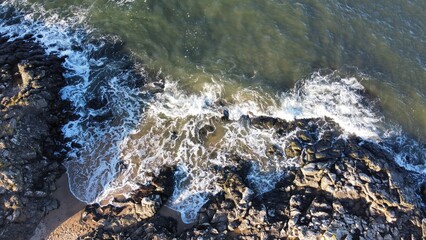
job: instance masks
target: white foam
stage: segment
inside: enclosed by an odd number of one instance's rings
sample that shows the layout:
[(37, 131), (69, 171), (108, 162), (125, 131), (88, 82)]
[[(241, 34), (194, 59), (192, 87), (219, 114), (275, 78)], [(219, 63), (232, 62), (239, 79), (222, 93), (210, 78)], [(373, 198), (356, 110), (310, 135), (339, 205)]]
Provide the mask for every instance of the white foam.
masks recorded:
[(135, 1), (136, 0), (109, 0), (111, 1), (118, 5), (119, 6), (125, 6), (129, 5)]
[[(71, 190), (78, 199), (90, 203), (98, 201), (100, 196), (119, 172), (120, 154), (119, 145), (125, 135), (138, 120), (140, 114), (142, 101), (139, 95), (138, 89), (132, 88), (128, 84), (133, 76), (131, 72), (120, 69), (113, 69), (105, 74), (103, 70), (93, 70), (97, 67), (104, 65), (110, 61), (116, 61), (114, 65), (118, 65), (117, 60), (92, 57), (96, 51), (102, 48), (107, 40), (103, 37), (94, 43), (89, 43), (91, 30), (83, 27), (85, 11), (76, 11), (74, 16), (69, 16), (66, 21), (53, 12), (44, 10), (40, 4), (27, 5), (33, 10), (29, 13), (21, 13), (15, 12), (15, 20), (4, 21), (0, 22), (0, 32), (10, 37), (10, 41), (28, 34), (33, 34), (41, 45), (45, 47), (47, 53), (51, 53), (66, 57), (63, 65), (67, 70), (64, 75), (67, 79), (68, 85), (61, 90), (61, 97), (72, 102), (75, 113), (79, 118), (66, 124), (63, 128), (64, 136), (69, 139), (68, 147), (78, 144), (82, 147), (72, 147), (68, 154), (69, 159), (65, 163), (70, 181)], [(106, 100), (107, 104), (101, 109), (95, 110), (87, 108), (87, 100), (92, 98), (96, 93), (99, 100)], [(102, 123), (92, 121), (92, 117), (109, 111), (114, 115), (114, 120)], [(10, 4), (17, 4), (14, 2), (5, 2), (1, 5), (4, 12), (9, 11)], [(98, 85), (102, 86), (94, 92)], [(19, 5), (25, 5), (24, 1)]]
[[(88, 41), (93, 30), (84, 25), (84, 14), (76, 14), (75, 19), (65, 20), (50, 12), (44, 10), (38, 5), (33, 5), (33, 13), (16, 15), (17, 21), (0, 21), (0, 32), (14, 38), (30, 33), (51, 53), (67, 57), (64, 66), (68, 71), (64, 74), (69, 84), (61, 90), (62, 98), (71, 101), (78, 118), (66, 124), (63, 129), (65, 137), (69, 138), (69, 148), (67, 166), (72, 193), (86, 203), (99, 202), (118, 192), (126, 192), (150, 182), (164, 165), (178, 165), (176, 185), (173, 195), (168, 203), (169, 207), (181, 212), (184, 222), (194, 222), (198, 211), (210, 196), (221, 190), (215, 182), (217, 178), (214, 167), (231, 165), (230, 156), (234, 154), (255, 163), (247, 179), (258, 195), (272, 189), (287, 166), (298, 166), (293, 159), (288, 159), (284, 156), (268, 156), (267, 149), (274, 146), (283, 150), (294, 132), (280, 138), (271, 130), (248, 127), (243, 121), (238, 121), (242, 115), (255, 116), (265, 115), (290, 120), (302, 118), (330, 117), (342, 127), (346, 135), (354, 134), (379, 144), (394, 154), (396, 162), (413, 171), (424, 172), (425, 147), (396, 131), (384, 131), (383, 117), (377, 113), (364, 97), (364, 89), (356, 78), (342, 78), (335, 72), (326, 76), (316, 73), (301, 82), (292, 90), (275, 96), (258, 89), (238, 89), (226, 99), (230, 104), (223, 106), (216, 103), (224, 97), (224, 91), (230, 84), (223, 80), (212, 80), (198, 93), (188, 93), (179, 88), (178, 83), (167, 80), (164, 93), (156, 94), (152, 100), (143, 100), (143, 93), (131, 85), (135, 77), (134, 72), (120, 68), (120, 60), (96, 53), (108, 47), (108, 43), (115, 43), (116, 38), (100, 38), (95, 44)], [(88, 103), (93, 97), (106, 104), (98, 109), (88, 109)], [(224, 110), (229, 111), (230, 122), (224, 123), (220, 120)], [(94, 117), (107, 114), (112, 116), (103, 121), (95, 121)], [(9, 3), (2, 3), (2, 11), (6, 11)], [(105, 66), (119, 66), (113, 69)]]
[(383, 134), (382, 141), (378, 142), (382, 148), (388, 151), (393, 157), (397, 164), (406, 169), (426, 176), (426, 165), (425, 161), (426, 157), (426, 146), (413, 139), (410, 138), (402, 132), (401, 127), (397, 126), (394, 126)]
[(289, 92), (283, 93), (280, 100), (280, 110), (275, 116), (289, 120), (297, 118), (306, 118), (327, 117), (331, 118), (336, 122), (349, 134), (355, 134), (361, 137), (369, 139), (377, 139), (380, 133), (379, 128), (383, 118), (375, 113), (371, 105), (366, 103), (363, 92), (364, 88), (354, 77), (346, 78), (339, 77), (337, 72), (322, 77), (317, 71), (307, 79), (301, 82), (301, 86)]
[[(354, 78), (340, 78), (336, 72), (322, 77), (318, 72), (299, 83), (299, 87), (289, 92), (274, 97), (260, 90), (240, 89), (231, 96), (230, 104), (224, 107), (216, 104), (223, 96), (226, 82), (214, 81), (205, 84), (204, 90), (197, 94), (190, 94), (180, 90), (176, 83), (166, 82), (165, 92), (159, 95), (148, 107), (139, 126), (139, 130), (128, 137), (123, 145), (124, 159), (133, 171), (133, 176), (129, 176), (116, 186), (132, 182), (150, 182), (147, 177), (164, 165), (179, 165), (182, 176), (169, 203), (169, 207), (181, 212), (184, 222), (193, 222), (199, 209), (208, 200), (208, 196), (215, 194), (220, 189), (214, 182), (217, 177), (212, 169), (214, 165), (225, 166), (231, 164), (228, 156), (235, 154), (247, 160), (255, 161), (255, 165), (250, 172), (247, 180), (258, 194), (271, 190), (279, 179), (286, 167), (297, 166), (294, 159), (267, 155), (267, 149), (273, 146), (284, 150), (287, 142), (295, 133), (279, 138), (271, 130), (248, 127), (242, 122), (238, 121), (242, 115), (263, 115), (290, 119), (328, 117), (339, 123), (345, 132), (342, 137), (355, 134), (373, 142), (381, 142), (385, 137), (382, 133), (383, 124), (382, 117), (374, 112), (372, 105), (363, 97), (364, 87)], [(206, 125), (214, 126), (216, 135), (212, 133), (203, 138), (197, 133)], [(219, 119), (225, 109), (229, 111), (230, 122), (223, 124)], [(395, 154), (397, 162), (407, 162), (403, 159), (399, 160), (402, 155)]]

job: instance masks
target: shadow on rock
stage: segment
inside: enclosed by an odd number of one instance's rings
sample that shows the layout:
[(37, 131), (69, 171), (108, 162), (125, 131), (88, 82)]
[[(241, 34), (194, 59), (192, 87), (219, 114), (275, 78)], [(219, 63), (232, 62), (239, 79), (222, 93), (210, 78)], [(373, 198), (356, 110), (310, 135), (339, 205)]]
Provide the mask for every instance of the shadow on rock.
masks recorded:
[(60, 128), (65, 120), (65, 116), (62, 111), (67, 105), (60, 100), (58, 92), (65, 82), (62, 76), (63, 70), (61, 66), (63, 60), (54, 56), (46, 55), (44, 49), (32, 41), (32, 36), (28, 35), (21, 39), (12, 41), (0, 36), (0, 197), (2, 204), (0, 211), (0, 236), (15, 239), (27, 239), (43, 216), (52, 210), (58, 208), (59, 204), (57, 200), (51, 197), (51, 193), (56, 189), (55, 181), (64, 171), (61, 162), (63, 157), (60, 153), (62, 140)]

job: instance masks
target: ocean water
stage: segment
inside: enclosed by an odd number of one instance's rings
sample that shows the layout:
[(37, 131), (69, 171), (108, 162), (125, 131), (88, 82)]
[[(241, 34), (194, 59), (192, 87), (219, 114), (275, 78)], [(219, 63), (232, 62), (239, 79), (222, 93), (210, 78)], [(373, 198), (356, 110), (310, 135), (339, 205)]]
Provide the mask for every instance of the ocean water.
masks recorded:
[[(62, 98), (71, 102), (76, 117), (62, 128), (69, 148), (66, 163), (71, 190), (77, 198), (88, 203), (106, 203), (116, 194), (125, 194), (148, 182), (166, 165), (177, 165), (176, 186), (167, 206), (180, 212), (185, 223), (193, 221), (199, 209), (211, 195), (221, 190), (214, 182), (216, 176), (212, 166), (233, 164), (228, 160), (230, 155), (236, 154), (254, 163), (249, 179), (252, 183), (254, 194), (259, 194), (272, 188), (286, 168), (296, 166), (294, 159), (266, 155), (266, 149), (271, 146), (285, 147), (290, 136), (278, 137), (269, 131), (251, 128), (242, 120), (241, 116), (271, 116), (286, 119), (328, 117), (337, 122), (344, 130), (343, 139), (352, 133), (379, 144), (395, 156), (395, 161), (402, 166), (423, 175), (426, 171), (426, 18), (426, 1), (315, 1), (244, 0), (211, 1), (89, 0), (68, 1), (5, 0), (0, 5), (0, 33), (15, 38), (30, 33), (50, 53), (66, 57), (64, 74), (68, 85), (61, 90)], [(219, 121), (225, 111), (229, 112), (230, 123)], [(164, 92), (157, 91), (163, 84)]]

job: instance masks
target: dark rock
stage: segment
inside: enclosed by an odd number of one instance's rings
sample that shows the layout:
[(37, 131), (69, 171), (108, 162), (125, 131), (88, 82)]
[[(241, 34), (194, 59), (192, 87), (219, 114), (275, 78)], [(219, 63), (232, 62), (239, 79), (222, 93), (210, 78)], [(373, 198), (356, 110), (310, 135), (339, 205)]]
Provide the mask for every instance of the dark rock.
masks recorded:
[(249, 116), (247, 115), (242, 115), (239, 120), (239, 121), (244, 127), (248, 128), (251, 124), (251, 120)]
[[(294, 138), (286, 144), (285, 153), (288, 158), (299, 157), (304, 151), (309, 162), (301, 162), (301, 168), (288, 168), (289, 174), (280, 181), (272, 191), (256, 197), (243, 197), (248, 188), (244, 180), (248, 171), (238, 171), (241, 167), (228, 168), (223, 172), (223, 193), (212, 198), (201, 211), (203, 217), (198, 226), (187, 230), (179, 237), (204, 238), (239, 238), (244, 239), (269, 237), (273, 239), (284, 238), (314, 239), (319, 237), (340, 239), (350, 236), (361, 239), (382, 238), (411, 238), (420, 239), (426, 231), (421, 199), (415, 196), (417, 192), (408, 186), (415, 186), (416, 183), (402, 176), (410, 173), (403, 171), (393, 162), (389, 160), (389, 155), (383, 150), (368, 144), (363, 147), (359, 145), (359, 139), (334, 139), (341, 134), (329, 132), (319, 137), (317, 131), (318, 126), (308, 123), (314, 121), (300, 121), (295, 124), (300, 129)], [(254, 127), (270, 129), (275, 125), (273, 120), (255, 122)], [(224, 235), (219, 235), (211, 229), (221, 231), (226, 221), (228, 231), (223, 231)], [(243, 164), (244, 160), (237, 160), (235, 164)], [(425, 187), (420, 187), (419, 192), (424, 192)], [(278, 132), (284, 128), (275, 128)]]
[(296, 139), (294, 139), (287, 143), (285, 150), (285, 154), (288, 158), (292, 158), (300, 156), (302, 149), (303, 151), (303, 147), (302, 144)]
[(102, 98), (101, 99), (97, 98), (93, 98), (88, 101), (87, 100), (86, 106), (89, 108), (96, 110), (98, 110), (106, 106), (107, 102), (106, 99)]
[(206, 141), (208, 135), (212, 133), (216, 130), (214, 126), (212, 125), (207, 124), (205, 125), (198, 130), (199, 135), (197, 136), (199, 136), (199, 140), (202, 142)]
[(305, 142), (312, 143), (314, 140), (311, 135), (310, 135), (308, 131), (305, 131), (301, 130), (303, 131), (298, 131), (296, 134), (298, 138), (299, 139), (303, 142)]
[(277, 124), (278, 120), (275, 118), (264, 116), (259, 116), (261, 117), (252, 118), (251, 121), (252, 126), (258, 128), (268, 129), (272, 128)]
[(229, 121), (229, 111), (226, 109), (224, 109), (223, 112), (223, 116), (221, 117), (222, 121)]
[[(64, 157), (60, 155), (53, 157), (45, 154), (52, 149), (59, 149), (62, 139), (59, 120), (62, 116), (62, 103), (59, 96), (59, 90), (65, 82), (62, 76), (63, 70), (61, 66), (63, 59), (52, 56), (47, 57), (43, 48), (31, 41), (33, 35), (28, 35), (23, 39), (18, 39), (9, 42), (4, 38), (0, 38), (0, 101), (0, 162), (1, 174), (0, 181), (0, 199), (4, 200), (2, 208), (7, 215), (0, 216), (0, 220), (2, 227), (0, 233), (1, 238), (5, 236), (9, 239), (28, 239), (36, 226), (44, 215), (58, 207), (58, 202), (51, 198), (50, 194), (54, 189), (54, 182), (56, 177), (63, 173), (63, 169), (58, 162)], [(50, 61), (45, 61), (48, 57)], [(35, 60), (40, 62), (35, 64)]]
[[(251, 167), (251, 162), (236, 156), (228, 158), (232, 165), (226, 167), (216, 166), (216, 172), (219, 176), (217, 182), (223, 190), (210, 199), (200, 210), (197, 222), (183, 230), (177, 230), (177, 221), (158, 215), (158, 208), (169, 199), (173, 189), (173, 168), (165, 168), (151, 185), (143, 186), (129, 198), (116, 199), (111, 206), (100, 207), (98, 204), (86, 209), (83, 222), (95, 221), (98, 225), (86, 238), (105, 237), (114, 238), (129, 237), (133, 239), (304, 239), (332, 238), (343, 239), (350, 237), (360, 239), (383, 239), (408, 238), (420, 239), (425, 236), (426, 223), (421, 195), (426, 187), (417, 187), (412, 178), (407, 178), (411, 173), (399, 168), (382, 149), (366, 144), (359, 144), (361, 139), (351, 138), (347, 140), (336, 139), (340, 134), (330, 129), (328, 133), (320, 135), (318, 129), (334, 124), (316, 119), (287, 123), (287, 127), (278, 126), (281, 120), (258, 121), (255, 127), (283, 131), (284, 136), (290, 131), (299, 131), (286, 145), (284, 150), (286, 158), (296, 158), (299, 166), (286, 169), (286, 173), (270, 192), (255, 196), (247, 180)], [(272, 155), (278, 154), (281, 149), (272, 145), (270, 149), (264, 149)], [(141, 207), (143, 202), (147, 203), (145, 208)]]

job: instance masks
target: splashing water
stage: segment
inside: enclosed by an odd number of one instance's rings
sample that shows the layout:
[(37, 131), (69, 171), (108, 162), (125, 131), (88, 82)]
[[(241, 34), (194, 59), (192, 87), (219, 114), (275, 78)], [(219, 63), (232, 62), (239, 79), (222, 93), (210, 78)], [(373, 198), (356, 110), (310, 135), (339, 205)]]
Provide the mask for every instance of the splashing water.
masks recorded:
[[(119, 171), (118, 167), (120, 163), (118, 145), (127, 131), (136, 124), (141, 111), (143, 99), (135, 85), (143, 77), (128, 68), (127, 60), (115, 57), (113, 51), (117, 44), (116, 38), (108, 36), (99, 38), (93, 42), (91, 38), (91, 31), (78, 27), (83, 14), (77, 13), (75, 18), (71, 18), (67, 21), (57, 19), (57, 15), (43, 11), (40, 6), (37, 12), (42, 14), (39, 19), (33, 14), (21, 14), (4, 6), (2, 15), (15, 14), (14, 18), (7, 21), (2, 21), (0, 25), (1, 33), (10, 37), (11, 40), (30, 34), (34, 35), (36, 41), (46, 48), (47, 53), (56, 54), (61, 57), (66, 57), (63, 65), (66, 70), (64, 74), (68, 85), (61, 90), (61, 98), (70, 102), (78, 119), (68, 122), (63, 128), (64, 137), (69, 140), (67, 145), (71, 149), (68, 153), (69, 161), (65, 162), (71, 190), (78, 199), (90, 203), (97, 201), (99, 196)], [(110, 120), (100, 121), (95, 117), (109, 116)], [(109, 55), (108, 51), (112, 51)]]
[[(354, 78), (342, 78), (335, 72), (326, 76), (316, 73), (300, 82), (300, 86), (292, 91), (277, 96), (273, 104), (263, 105), (271, 96), (263, 92), (244, 89), (237, 91), (230, 97), (233, 103), (224, 106), (220, 104), (227, 82), (214, 81), (205, 85), (204, 90), (197, 94), (189, 94), (180, 89), (176, 83), (167, 82), (164, 93), (160, 94), (150, 103), (139, 124), (138, 129), (127, 137), (122, 144), (123, 159), (129, 167), (125, 177), (120, 178), (121, 182), (115, 182), (117, 187), (139, 182), (148, 183), (153, 172), (157, 174), (162, 165), (179, 165), (178, 182), (173, 195), (168, 204), (171, 208), (181, 212), (184, 222), (193, 222), (198, 211), (210, 196), (218, 192), (221, 188), (215, 184), (216, 176), (213, 169), (215, 165), (224, 166), (231, 165), (230, 156), (236, 155), (256, 163), (249, 173), (248, 180), (258, 193), (266, 192), (272, 189), (287, 167), (297, 166), (293, 159), (268, 155), (266, 150), (272, 146), (285, 150), (287, 141), (293, 137), (295, 132), (282, 137), (276, 136), (272, 130), (249, 127), (241, 120), (248, 115), (280, 117), (286, 119), (328, 117), (339, 123), (346, 133), (342, 137), (355, 134), (367, 140), (381, 142), (385, 136), (380, 131), (383, 127), (382, 118), (373, 112), (373, 104), (368, 105), (363, 95), (364, 87)], [(228, 111), (230, 122), (220, 121), (224, 110)]]
[[(247, 116), (269, 116), (291, 120), (303, 118), (329, 117), (339, 124), (345, 133), (342, 137), (353, 134), (376, 143), (394, 155), (395, 161), (410, 170), (421, 173), (425, 171), (426, 148), (421, 144), (407, 137), (395, 126), (384, 123), (382, 115), (374, 110), (374, 105), (365, 97), (364, 88), (356, 77), (341, 77), (337, 71), (326, 75), (316, 72), (304, 80), (299, 82), (293, 90), (273, 95), (259, 88), (253, 89), (238, 87), (230, 91), (231, 82), (213, 77), (199, 92), (187, 92), (175, 81), (167, 80), (163, 93), (150, 94), (139, 87), (145, 79), (143, 68), (137, 67), (127, 58), (117, 53), (121, 43), (117, 37), (96, 35), (95, 30), (83, 25), (84, 11), (66, 21), (52, 13), (43, 11), (39, 6), (36, 14), (22, 14), (15, 12), (12, 19), (0, 21), (0, 33), (16, 39), (30, 33), (50, 53), (65, 57), (65, 76), (68, 85), (61, 90), (62, 98), (71, 102), (76, 117), (63, 127), (64, 136), (68, 139), (68, 160), (66, 164), (71, 190), (76, 197), (88, 203), (99, 202), (117, 193), (126, 193), (150, 182), (164, 165), (177, 165), (176, 185), (168, 206), (180, 212), (185, 223), (194, 222), (198, 211), (210, 196), (222, 190), (214, 181), (218, 178), (213, 167), (233, 165), (230, 156), (237, 155), (254, 163), (248, 178), (258, 195), (272, 189), (287, 167), (297, 166), (294, 160), (281, 156), (269, 156), (266, 151), (271, 145), (285, 150), (287, 142), (295, 133), (291, 133), (286, 136), (276, 136), (272, 130), (252, 128), (245, 120)], [(4, 3), (0, 15), (12, 15)], [(229, 113), (229, 121), (221, 120), (225, 112)]]

